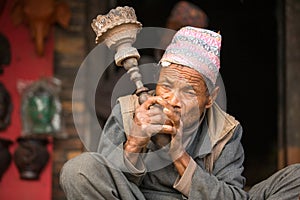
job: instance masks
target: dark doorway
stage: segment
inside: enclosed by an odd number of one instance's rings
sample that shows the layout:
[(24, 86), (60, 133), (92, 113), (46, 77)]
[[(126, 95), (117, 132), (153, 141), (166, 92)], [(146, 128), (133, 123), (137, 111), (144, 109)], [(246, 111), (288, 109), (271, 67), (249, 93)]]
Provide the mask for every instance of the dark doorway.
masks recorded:
[[(190, 1), (197, 5), (207, 13), (209, 20), (209, 29), (214, 30), (219, 30), (222, 36), (221, 65), (221, 74), (225, 85), (227, 98), (227, 112), (235, 117), (242, 125), (244, 132), (242, 141), (244, 148), (246, 157), (244, 174), (247, 179), (247, 185), (250, 186), (264, 179), (274, 172), (277, 168), (277, 98), (277, 31), (276, 0), (270, 0), (263, 1), (255, 0), (233, 0), (227, 1), (207, 0), (197, 1)], [(175, 0), (162, 1), (158, 0), (117, 0), (118, 6), (132, 6), (136, 11), (137, 18), (142, 23), (144, 27), (165, 27), (166, 21), (174, 4), (179, 1)]]

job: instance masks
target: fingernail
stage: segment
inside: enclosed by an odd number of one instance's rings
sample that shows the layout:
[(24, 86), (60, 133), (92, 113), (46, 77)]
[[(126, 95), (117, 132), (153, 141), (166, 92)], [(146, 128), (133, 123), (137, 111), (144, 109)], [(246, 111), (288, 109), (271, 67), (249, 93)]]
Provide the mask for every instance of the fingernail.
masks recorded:
[(158, 102), (162, 102), (163, 100), (161, 97), (157, 99)]
[(164, 113), (171, 113), (171, 111), (167, 108), (165, 107), (163, 110)]

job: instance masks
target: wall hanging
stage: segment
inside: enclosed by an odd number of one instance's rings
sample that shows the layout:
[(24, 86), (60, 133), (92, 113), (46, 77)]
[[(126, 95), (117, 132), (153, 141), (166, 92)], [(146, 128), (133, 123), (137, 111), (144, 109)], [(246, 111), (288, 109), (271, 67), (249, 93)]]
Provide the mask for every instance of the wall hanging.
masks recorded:
[(14, 153), (14, 162), (16, 165), (19, 172), (20, 176), (21, 179), (32, 180), (38, 180), (41, 172), (47, 163), (49, 159), (49, 154), (47, 150), (48, 139), (46, 137), (30, 136), (22, 136), (17, 139), (18, 145), (18, 146)]
[(40, 134), (45, 134), (54, 136), (58, 136), (62, 130), (62, 118), (61, 116), (62, 112), (62, 108), (61, 103), (58, 96), (60, 89), (60, 81), (55, 78), (42, 78), (33, 82), (26, 87), (25, 88), (22, 93), (21, 108), (22, 130), (22, 136)]
[(20, 0), (15, 0), (11, 10), (11, 16), (14, 24), (17, 25), (24, 23), (28, 26), (32, 39), (33, 39), (38, 56), (43, 56), (44, 52), (44, 43), (47, 38), (52, 27), (56, 23), (67, 29), (71, 16), (71, 12), (69, 6), (63, 2), (59, 2), (55, 0), (26, 0), (28, 1)]
[(11, 97), (8, 91), (2, 82), (0, 82), (0, 133), (7, 128), (10, 123), (11, 119), (12, 108), (13, 108)]
[(1, 33), (0, 34), (0, 74), (2, 74), (4, 70), (4, 67), (9, 65), (11, 61), (11, 49), (10, 44), (6, 36)]
[(9, 151), (9, 146), (13, 144), (13, 142), (12, 141), (8, 139), (0, 138), (0, 170), (0, 182), (3, 176), (3, 175), (8, 168), (11, 162), (12, 158), (12, 157)]

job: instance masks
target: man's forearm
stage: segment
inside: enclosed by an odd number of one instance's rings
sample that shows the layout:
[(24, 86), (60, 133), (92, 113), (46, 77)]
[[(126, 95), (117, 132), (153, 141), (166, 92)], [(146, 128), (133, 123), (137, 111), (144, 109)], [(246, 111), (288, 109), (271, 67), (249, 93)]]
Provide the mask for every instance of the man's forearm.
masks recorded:
[(180, 176), (182, 176), (184, 173), (189, 163), (191, 158), (188, 154), (189, 153), (184, 152), (179, 158), (174, 161), (174, 164)]
[(129, 142), (131, 141), (127, 140), (124, 145), (124, 157), (125, 155), (127, 159), (134, 165), (136, 165), (136, 164), (138, 160), (139, 154), (143, 149), (144, 148), (143, 146), (139, 146), (131, 143)]

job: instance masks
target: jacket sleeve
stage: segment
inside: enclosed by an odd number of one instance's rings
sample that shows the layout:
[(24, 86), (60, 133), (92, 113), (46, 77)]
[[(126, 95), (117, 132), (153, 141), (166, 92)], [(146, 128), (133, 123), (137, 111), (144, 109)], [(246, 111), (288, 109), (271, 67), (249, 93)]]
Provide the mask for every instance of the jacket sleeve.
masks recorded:
[(141, 183), (142, 179), (146, 172), (144, 164), (142, 158), (139, 158), (138, 163), (138, 167), (136, 167), (129, 162), (124, 155), (123, 144), (126, 140), (126, 137), (124, 131), (122, 118), (119, 103), (113, 109), (111, 114), (106, 123), (102, 131), (98, 147), (98, 152), (104, 156), (114, 168), (123, 172), (128, 179), (138, 185)]
[[(245, 178), (241, 175), (244, 169), (243, 165), (244, 157), (244, 153), (243, 148), (240, 141), (242, 136), (242, 127), (238, 125), (231, 139), (225, 146), (222, 152), (217, 160), (216, 160), (212, 174), (209, 173), (204, 169), (202, 161), (202, 166), (198, 165), (192, 177), (192, 181), (190, 190), (189, 195), (189, 199), (208, 199), (212, 200), (217, 199), (248, 199), (248, 193), (242, 189), (245, 185)], [(195, 162), (199, 163), (198, 161)]]

